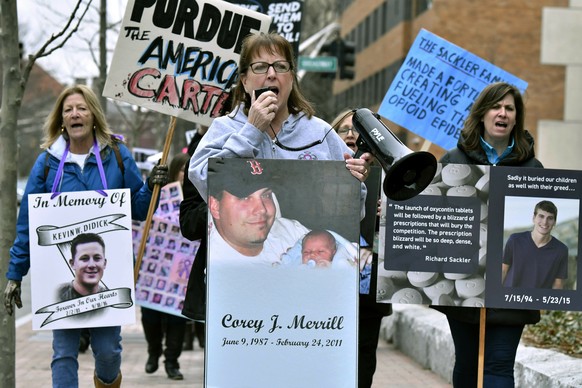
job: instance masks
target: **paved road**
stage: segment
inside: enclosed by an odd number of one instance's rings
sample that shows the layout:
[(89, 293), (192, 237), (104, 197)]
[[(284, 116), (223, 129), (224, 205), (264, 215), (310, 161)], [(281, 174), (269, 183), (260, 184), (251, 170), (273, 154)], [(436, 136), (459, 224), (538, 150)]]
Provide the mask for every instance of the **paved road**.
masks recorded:
[[(162, 369), (151, 375), (145, 374), (144, 367), (147, 356), (146, 344), (139, 321), (139, 308), (136, 324), (122, 327), (122, 332), (124, 349), (122, 366), (123, 380), (122, 387), (188, 387), (199, 388), (203, 387), (203, 373), (204, 351), (195, 345), (195, 350), (183, 352), (180, 361), (185, 380), (181, 381), (173, 381), (168, 379)], [(32, 331), (31, 322), (22, 319), (16, 331), (16, 388), (33, 388), (50, 386), (51, 373), (50, 368), (52, 331)], [(381, 341), (378, 351), (378, 365), (373, 388), (401, 387), (406, 388), (444, 388), (452, 386), (438, 376), (420, 366), (415, 362), (395, 349), (387, 342)], [(79, 355), (80, 388), (92, 388), (93, 360), (91, 352)]]

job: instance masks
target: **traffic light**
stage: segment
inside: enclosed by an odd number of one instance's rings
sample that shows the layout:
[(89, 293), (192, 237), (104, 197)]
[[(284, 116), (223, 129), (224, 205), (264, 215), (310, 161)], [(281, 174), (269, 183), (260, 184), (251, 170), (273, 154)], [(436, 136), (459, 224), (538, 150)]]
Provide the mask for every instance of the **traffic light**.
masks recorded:
[(337, 52), (339, 72), (339, 79), (354, 79), (355, 75), (355, 43), (352, 41), (339, 40), (337, 43)]
[[(325, 44), (322, 46), (320, 51), (329, 55), (337, 58), (339, 53), (338, 51), (339, 45), (339, 41), (335, 40)], [(322, 73), (321, 76), (323, 78), (329, 78), (333, 79), (336, 77), (336, 73), (331, 72), (331, 73), (327, 72), (329, 73)]]

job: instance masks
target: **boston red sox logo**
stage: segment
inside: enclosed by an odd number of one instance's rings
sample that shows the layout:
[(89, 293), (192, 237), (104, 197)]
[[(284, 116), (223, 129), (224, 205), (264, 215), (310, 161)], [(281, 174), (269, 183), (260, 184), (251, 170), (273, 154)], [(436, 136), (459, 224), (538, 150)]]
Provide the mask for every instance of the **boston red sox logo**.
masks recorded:
[(263, 169), (259, 161), (253, 160), (247, 161), (247, 164), (248, 162), (251, 168), (251, 174), (254, 175), (258, 175), (262, 174), (263, 170)]

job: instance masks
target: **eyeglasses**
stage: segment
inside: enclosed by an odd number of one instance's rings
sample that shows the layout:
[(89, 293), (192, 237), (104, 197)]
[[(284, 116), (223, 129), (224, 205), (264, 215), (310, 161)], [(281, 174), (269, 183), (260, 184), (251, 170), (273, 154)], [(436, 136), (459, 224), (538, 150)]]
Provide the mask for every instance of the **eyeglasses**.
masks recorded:
[(351, 131), (354, 136), (356, 133), (356, 132), (353, 127), (342, 127), (337, 129), (337, 133), (341, 136), (347, 136), (350, 131)]
[(258, 74), (264, 74), (268, 72), (269, 67), (273, 67), (276, 73), (285, 73), (291, 71), (291, 65), (289, 61), (282, 60), (280, 61), (276, 61), (272, 63), (262, 62), (254, 62), (249, 65), (253, 73)]

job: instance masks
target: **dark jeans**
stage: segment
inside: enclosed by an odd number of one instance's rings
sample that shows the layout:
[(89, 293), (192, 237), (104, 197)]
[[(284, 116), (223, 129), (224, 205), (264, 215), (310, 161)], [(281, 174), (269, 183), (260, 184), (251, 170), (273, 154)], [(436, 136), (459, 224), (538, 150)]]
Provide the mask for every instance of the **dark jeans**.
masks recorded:
[(372, 386), (373, 376), (375, 372), (377, 360), (376, 355), (382, 318), (382, 316), (368, 316), (366, 317), (360, 317), (359, 322), (358, 366), (358, 388), (369, 388)]
[[(155, 357), (159, 357), (164, 354), (166, 363), (169, 363), (175, 366), (178, 365), (178, 359), (182, 351), (185, 330), (187, 319), (148, 308), (141, 307), (141, 315), (142, 325), (148, 346), (148, 355)], [(165, 349), (163, 349), (162, 343), (165, 336)]]
[[(485, 346), (483, 388), (514, 388), (514, 366), (517, 349), (524, 326), (523, 325), (515, 326), (487, 325), (485, 333)], [(478, 375), (479, 329), (479, 324), (467, 323), (447, 317), (452, 335), (455, 348), (455, 364), (453, 372), (453, 387), (458, 388), (468, 388), (477, 387)]]

